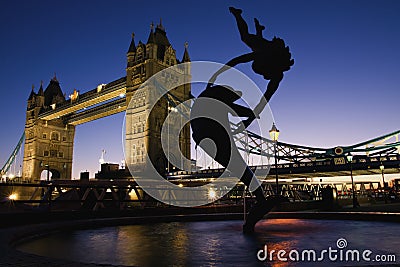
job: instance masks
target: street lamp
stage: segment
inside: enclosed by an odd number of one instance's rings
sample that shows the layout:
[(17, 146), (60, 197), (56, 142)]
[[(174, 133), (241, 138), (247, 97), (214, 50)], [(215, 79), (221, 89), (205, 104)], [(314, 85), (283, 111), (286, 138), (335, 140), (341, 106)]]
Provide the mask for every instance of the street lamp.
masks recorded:
[(387, 203), (386, 193), (385, 188), (384, 170), (384, 166), (382, 162), (381, 163), (381, 164), (379, 168), (380, 168), (382, 177), (382, 181), (383, 185), (382, 183), (383, 192), (385, 203)]
[(45, 166), (47, 169), (47, 183), (49, 180), (49, 164), (46, 164)]
[(67, 178), (67, 166), (65, 162), (63, 165), (63, 168), (65, 176), (64, 176), (66, 180)]
[(379, 167), (381, 171), (382, 179), (382, 184), (383, 182), (382, 187), (385, 187), (384, 172), (384, 166), (382, 162), (380, 166), (381, 167)]
[(356, 208), (358, 205), (356, 197), (356, 193), (355, 190), (356, 190), (353, 178), (353, 171), (352, 164), (353, 156), (349, 153), (347, 156), (347, 161), (349, 162), (350, 166), (351, 175), (352, 189), (352, 196), (353, 208)]
[(276, 195), (280, 194), (279, 193), (279, 187), (278, 176), (277, 159), (277, 143), (280, 132), (276, 127), (275, 123), (274, 122), (271, 129), (269, 132), (271, 138), (274, 143), (274, 153), (275, 163), (276, 187)]
[(43, 166), (46, 167), (47, 173), (47, 181), (49, 181), (49, 164), (45, 164), (45, 166), (42, 161), (40, 164), (43, 168)]

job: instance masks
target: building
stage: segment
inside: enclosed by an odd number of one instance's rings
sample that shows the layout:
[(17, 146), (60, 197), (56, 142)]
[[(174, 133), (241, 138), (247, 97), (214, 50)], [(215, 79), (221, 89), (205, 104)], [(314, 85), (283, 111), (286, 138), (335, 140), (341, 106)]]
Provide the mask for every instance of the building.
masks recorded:
[[(146, 80), (159, 71), (182, 62), (191, 62), (186, 46), (181, 61), (176, 57), (176, 53), (169, 41), (164, 26), (160, 23), (155, 28), (152, 24), (146, 44), (140, 41), (136, 44), (132, 33), (132, 38), (127, 54), (126, 76), (83, 94), (78, 94), (77, 90), (67, 100), (61, 89), (59, 82), (55, 76), (44, 91), (42, 85), (36, 94), (33, 87), (27, 103), (23, 168), (23, 179), (32, 181), (40, 178), (42, 172), (46, 170), (51, 171), (51, 179), (70, 179), (72, 169), (75, 127), (80, 124), (124, 111), (130, 102), (134, 103), (128, 113), (126, 125), (127, 161), (136, 170), (140, 171), (151, 163), (146, 160), (145, 150), (151, 162), (159, 172), (165, 172), (169, 166), (161, 146), (160, 135), (161, 125), (170, 111), (167, 101), (161, 101), (153, 110), (149, 111), (149, 102), (150, 88), (139, 88)], [(124, 90), (125, 106), (119, 103), (114, 109), (110, 111), (110, 105), (101, 106), (97, 106), (95, 112), (89, 113), (92, 111), (77, 112), (78, 107), (84, 106), (85, 96), (94, 97), (117, 86), (119, 90)], [(190, 160), (190, 130), (189, 125), (185, 125), (178, 138), (182, 155)], [(188, 83), (174, 89), (174, 94), (183, 101), (190, 99), (190, 79)], [(190, 78), (190, 69), (184, 69), (183, 73)], [(106, 102), (111, 99), (101, 99)], [(88, 106), (95, 104), (87, 102)], [(77, 119), (79, 116), (84, 119)]]

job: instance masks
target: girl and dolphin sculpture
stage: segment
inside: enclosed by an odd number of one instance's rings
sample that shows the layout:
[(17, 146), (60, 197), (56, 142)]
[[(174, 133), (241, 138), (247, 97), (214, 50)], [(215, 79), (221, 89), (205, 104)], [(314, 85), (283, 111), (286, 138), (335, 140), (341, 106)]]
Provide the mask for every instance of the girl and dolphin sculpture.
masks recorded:
[[(241, 15), (242, 10), (231, 7), (229, 9), (235, 18), (241, 39), (253, 51), (234, 58), (228, 62), (211, 77), (207, 86), (194, 102), (191, 113), (191, 124), (194, 141), (219, 163), (239, 178), (250, 189), (257, 201), (250, 211), (243, 227), (244, 232), (253, 232), (255, 224), (276, 205), (287, 200), (282, 196), (278, 195), (265, 197), (259, 182), (252, 171), (247, 165), (241, 156), (234, 142), (233, 135), (228, 117), (228, 113), (234, 116), (245, 117), (236, 131), (241, 131), (248, 127), (255, 118), (257, 118), (278, 88), (283, 76), (283, 72), (288, 71), (294, 63), (288, 48), (282, 39), (274, 37), (271, 41), (263, 37), (262, 32), (265, 28), (255, 19), (256, 34), (249, 33), (247, 24)], [(242, 63), (252, 62), (252, 68), (254, 72), (263, 76), (269, 82), (265, 93), (254, 110), (234, 103), (241, 98), (241, 93), (228, 86), (213, 84), (219, 75), (230, 68)]]

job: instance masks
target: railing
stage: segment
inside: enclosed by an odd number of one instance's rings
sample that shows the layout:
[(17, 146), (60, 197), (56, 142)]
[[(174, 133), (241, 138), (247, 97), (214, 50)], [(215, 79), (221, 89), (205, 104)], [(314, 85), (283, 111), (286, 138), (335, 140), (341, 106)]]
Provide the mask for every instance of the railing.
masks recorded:
[[(30, 209), (65, 210), (91, 210), (91, 211), (112, 209), (113, 210), (122, 210), (149, 207), (162, 207), (167, 205), (157, 201), (148, 196), (134, 181), (102, 181), (56, 180), (51, 182), (31, 183), (14, 183), (0, 184), (0, 207), (11, 204), (16, 208)], [(322, 191), (328, 187), (334, 188), (338, 199), (344, 199), (351, 198), (352, 193), (351, 184), (343, 183), (317, 183), (303, 182), (301, 183), (280, 183), (279, 188), (280, 194), (286, 197), (293, 202), (322, 200)], [(232, 205), (243, 205), (243, 198), (252, 199), (252, 195), (245, 188), (243, 184), (240, 183), (230, 191), (223, 187), (214, 189), (218, 194), (226, 195), (213, 204)], [(381, 190), (378, 182), (356, 182), (356, 188), (357, 197), (358, 199), (375, 197)], [(274, 195), (276, 191), (275, 183), (264, 182), (262, 185), (265, 195)], [(165, 192), (163, 202), (170, 203), (174, 198), (173, 192)]]

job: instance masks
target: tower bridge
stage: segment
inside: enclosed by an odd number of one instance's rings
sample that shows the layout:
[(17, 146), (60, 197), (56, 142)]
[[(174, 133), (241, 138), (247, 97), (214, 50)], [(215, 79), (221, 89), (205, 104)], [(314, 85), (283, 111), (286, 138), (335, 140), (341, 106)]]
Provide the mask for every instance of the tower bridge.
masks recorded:
[[(76, 90), (67, 100), (55, 76), (44, 91), (42, 83), (37, 94), (33, 88), (28, 100), (25, 131), (24, 153), (22, 179), (32, 181), (39, 178), (42, 171), (46, 170), (52, 173), (52, 179), (71, 179), (75, 128), (78, 125), (126, 111), (128, 103), (132, 100), (141, 104), (132, 108), (131, 115), (132, 119), (127, 121), (126, 139), (135, 146), (134, 165), (138, 170), (147, 164), (146, 160), (142, 157), (137, 159), (137, 155), (142, 155), (144, 150), (148, 151), (150, 160), (156, 163), (158, 169), (165, 170), (167, 162), (165, 155), (160, 150), (160, 144), (156, 127), (153, 123), (157, 119), (165, 119), (168, 114), (168, 103), (164, 102), (157, 106), (157, 110), (147, 117), (149, 105), (149, 87), (140, 87), (147, 79), (162, 69), (184, 62), (191, 62), (186, 44), (182, 58), (178, 60), (176, 53), (168, 39), (163, 26), (160, 22), (154, 29), (152, 25), (146, 44), (140, 41), (136, 44), (132, 33), (132, 38), (127, 54), (126, 76), (106, 84), (101, 84), (93, 89), (81, 94)], [(190, 132), (187, 128), (181, 134), (180, 145), (184, 156), (190, 159)], [(178, 87), (173, 91), (184, 101), (190, 98), (190, 83)], [(183, 75), (189, 76), (189, 71), (183, 68)], [(132, 128), (141, 130), (132, 132)]]
[[(39, 178), (42, 171), (46, 170), (52, 172), (52, 179), (71, 179), (75, 129), (79, 125), (127, 110), (128, 103), (132, 100), (136, 103), (128, 113), (131, 117), (126, 126), (126, 138), (131, 144), (129, 154), (131, 162), (139, 169), (149, 164), (143, 156), (143, 150), (149, 151), (149, 158), (160, 172), (168, 171), (170, 165), (161, 148), (158, 122), (165, 119), (171, 110), (178, 109), (181, 102), (190, 99), (190, 69), (182, 69), (182, 73), (188, 78), (189, 83), (178, 87), (173, 93), (169, 92), (165, 95), (167, 101), (161, 101), (154, 113), (149, 111), (149, 88), (140, 86), (158, 71), (183, 62), (191, 62), (186, 44), (182, 59), (177, 58), (176, 53), (169, 41), (163, 26), (160, 24), (151, 29), (146, 44), (139, 41), (136, 45), (133, 34), (127, 54), (126, 76), (105, 84), (101, 84), (86, 92), (82, 93), (76, 90), (67, 100), (56, 77), (52, 78), (45, 90), (42, 83), (37, 93), (33, 87), (27, 103), (26, 123), (24, 133), (10, 157), (1, 170), (2, 175), (7, 173), (21, 148), (24, 147), (22, 180), (33, 181)], [(257, 169), (259, 178), (266, 178), (269, 170), (270, 175), (277, 172), (280, 178), (304, 178), (349, 175), (349, 164), (351, 163), (355, 175), (372, 174), (380, 174), (380, 165), (384, 165), (385, 173), (400, 173), (400, 145), (399, 138), (400, 130), (351, 146), (340, 146), (329, 148), (317, 148), (279, 142), (275, 143), (270, 139), (248, 131), (244, 131), (234, 136), (239, 149), (248, 155), (255, 155), (265, 159), (264, 164), (275, 156), (278, 161), (277, 165), (262, 164), (253, 168)], [(168, 172), (166, 176), (171, 179), (182, 178), (217, 177), (223, 169), (207, 169), (201, 170), (193, 169), (189, 171)], [(190, 132), (188, 124), (181, 133), (180, 146), (183, 155), (190, 160)], [(354, 154), (351, 162), (346, 161), (349, 153)], [(273, 152), (276, 144), (276, 155)]]

